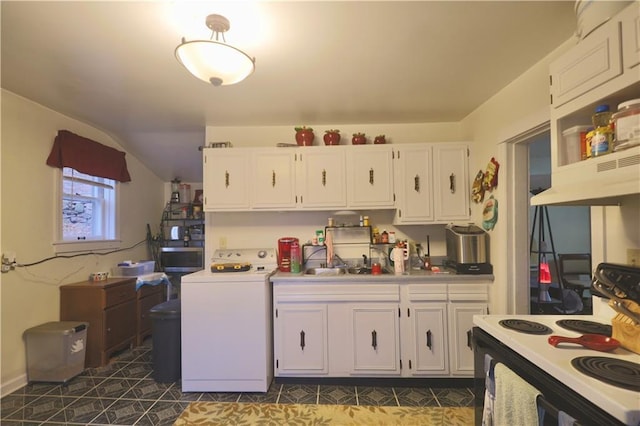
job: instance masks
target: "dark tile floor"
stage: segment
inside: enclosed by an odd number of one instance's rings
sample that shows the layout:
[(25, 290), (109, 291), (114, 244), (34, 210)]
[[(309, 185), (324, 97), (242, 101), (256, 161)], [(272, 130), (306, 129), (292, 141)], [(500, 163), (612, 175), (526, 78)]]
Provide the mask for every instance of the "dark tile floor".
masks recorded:
[(146, 345), (138, 347), (114, 357), (107, 366), (95, 369), (88, 369), (65, 384), (45, 383), (32, 383), (2, 398), (0, 412), (0, 424), (4, 426), (59, 425), (171, 425), (191, 401), (208, 401), (322, 404), (415, 406), (473, 406), (473, 390), (466, 388), (427, 388), (279, 384), (273, 384), (267, 393), (182, 393), (180, 383), (158, 383), (152, 379), (151, 347)]

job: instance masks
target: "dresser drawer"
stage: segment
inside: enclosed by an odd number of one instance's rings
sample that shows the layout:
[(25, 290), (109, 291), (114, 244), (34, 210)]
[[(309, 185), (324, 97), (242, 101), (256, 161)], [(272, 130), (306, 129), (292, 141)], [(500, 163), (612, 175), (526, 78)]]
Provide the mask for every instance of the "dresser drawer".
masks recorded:
[(130, 300), (135, 300), (136, 298), (135, 282), (123, 283), (125, 284), (105, 288), (105, 308), (107, 308), (124, 302)]
[(137, 296), (138, 300), (139, 300), (152, 295), (161, 294), (166, 286), (164, 284), (160, 284), (158, 285), (145, 285), (141, 286), (137, 292)]

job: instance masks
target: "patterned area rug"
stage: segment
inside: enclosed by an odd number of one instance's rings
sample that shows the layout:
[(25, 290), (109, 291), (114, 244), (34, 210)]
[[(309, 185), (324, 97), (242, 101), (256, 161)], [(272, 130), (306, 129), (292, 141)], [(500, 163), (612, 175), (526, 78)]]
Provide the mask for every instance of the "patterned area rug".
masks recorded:
[(472, 407), (405, 407), (369, 406), (290, 404), (228, 403), (206, 402), (192, 402), (173, 424), (177, 426), (192, 425), (336, 425), (344, 426), (349, 425), (382, 425), (461, 426), (473, 425), (474, 420)]

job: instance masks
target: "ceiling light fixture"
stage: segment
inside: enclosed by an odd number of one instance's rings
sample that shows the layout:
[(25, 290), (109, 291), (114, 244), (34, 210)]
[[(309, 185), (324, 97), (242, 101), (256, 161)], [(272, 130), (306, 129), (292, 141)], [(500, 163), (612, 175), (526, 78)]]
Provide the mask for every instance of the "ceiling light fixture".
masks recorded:
[(177, 59), (188, 71), (196, 77), (215, 86), (236, 84), (246, 78), (255, 70), (255, 60), (242, 51), (226, 43), (224, 33), (230, 29), (230, 21), (222, 15), (212, 14), (206, 17), (206, 26), (212, 31), (211, 40), (200, 40), (186, 41), (183, 36), (181, 44), (176, 48), (175, 53)]

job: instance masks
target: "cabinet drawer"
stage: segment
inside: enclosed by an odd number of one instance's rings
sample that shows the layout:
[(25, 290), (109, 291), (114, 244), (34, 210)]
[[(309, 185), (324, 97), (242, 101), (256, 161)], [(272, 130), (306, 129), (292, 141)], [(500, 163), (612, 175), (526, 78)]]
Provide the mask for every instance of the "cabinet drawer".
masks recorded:
[(137, 292), (137, 296), (138, 300), (139, 300), (152, 295), (161, 294), (163, 291), (165, 286), (163, 284), (159, 285), (145, 285), (141, 286), (139, 290)]
[(108, 349), (123, 342), (135, 336), (136, 312), (135, 299), (130, 299), (130, 301), (119, 304), (104, 311), (105, 319), (104, 323), (105, 331), (105, 340), (104, 349)]
[(600, 85), (622, 74), (621, 40), (620, 21), (613, 20), (596, 30), (566, 54), (550, 65), (552, 105), (556, 108)]
[(105, 289), (105, 308), (107, 308), (129, 300), (135, 300), (136, 298), (135, 282), (131, 282), (120, 285), (111, 287)]

